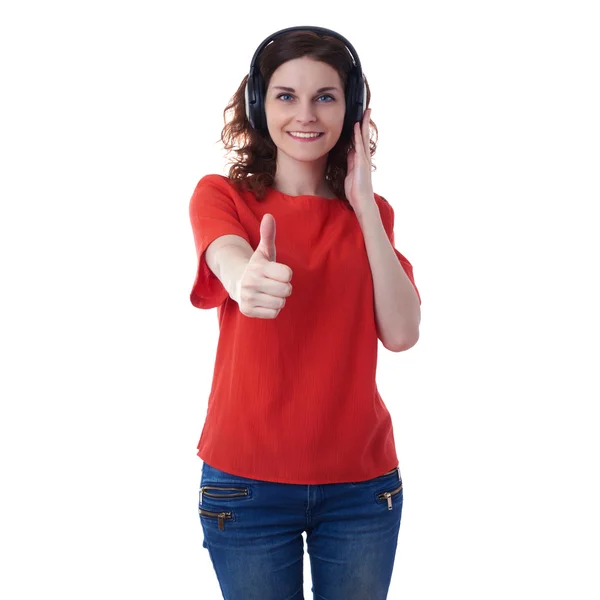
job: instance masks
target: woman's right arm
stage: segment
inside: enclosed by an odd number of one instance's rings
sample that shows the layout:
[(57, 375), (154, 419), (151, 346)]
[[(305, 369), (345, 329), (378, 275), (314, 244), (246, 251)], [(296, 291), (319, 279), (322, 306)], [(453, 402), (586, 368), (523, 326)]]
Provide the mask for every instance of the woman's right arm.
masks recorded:
[(239, 304), (239, 298), (237, 298), (237, 283), (241, 278), (254, 252), (249, 243), (243, 237), (236, 235), (224, 235), (215, 239), (207, 248), (205, 252), (205, 259), (207, 264), (210, 269), (219, 280), (228, 293), (231, 298)]

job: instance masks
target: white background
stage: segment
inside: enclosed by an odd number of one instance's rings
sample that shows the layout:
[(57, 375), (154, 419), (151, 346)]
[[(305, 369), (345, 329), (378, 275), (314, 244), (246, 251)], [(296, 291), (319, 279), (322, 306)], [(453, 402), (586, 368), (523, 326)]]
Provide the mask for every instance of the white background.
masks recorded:
[[(218, 334), (216, 310), (200, 311), (188, 302), (197, 263), (187, 208), (195, 185), (205, 173), (226, 173), (226, 157), (219, 143), (224, 108), (246, 74), (256, 46), (272, 32), (294, 25), (318, 25), (340, 31), (356, 48), (372, 90), (372, 118), (380, 129), (373, 188), (395, 207), (396, 247), (411, 260), (423, 301), (421, 339), (412, 350), (394, 355), (381, 346), (377, 385), (392, 415), (405, 490), (404, 510), (390, 599), (599, 599), (599, 540), (598, 342), (598, 220), (600, 148), (599, 20), (591, 2), (335, 2), (105, 2), (8, 2), (0, 9), (1, 111), (1, 396), (0, 595), (7, 599), (221, 599), (196, 510), (201, 461), (195, 454), (209, 395)], [(312, 598), (308, 558), (305, 554), (305, 598)]]

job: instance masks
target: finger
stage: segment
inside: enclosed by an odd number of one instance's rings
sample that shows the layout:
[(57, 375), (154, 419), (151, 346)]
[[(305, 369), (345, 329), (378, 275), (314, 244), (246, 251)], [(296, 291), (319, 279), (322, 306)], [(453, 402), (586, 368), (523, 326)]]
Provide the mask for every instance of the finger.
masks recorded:
[(369, 107), (365, 113), (364, 117), (365, 121), (363, 129), (364, 140), (363, 145), (365, 150), (365, 154), (369, 154), (370, 138), (370, 124), (371, 110)]
[(360, 127), (360, 122), (357, 122), (355, 128), (355, 147), (358, 154), (358, 160), (366, 158), (366, 154), (362, 134)]
[(260, 239), (259, 246), (261, 245), (264, 250), (269, 257), (270, 260), (275, 261), (276, 259), (276, 248), (275, 244), (276, 230), (276, 223), (274, 217), (269, 214), (265, 214), (262, 219), (260, 225)]
[(354, 132), (355, 136), (354, 145), (358, 152), (362, 145), (362, 141), (361, 132), (362, 134), (361, 126), (361, 122), (357, 121), (355, 124)]

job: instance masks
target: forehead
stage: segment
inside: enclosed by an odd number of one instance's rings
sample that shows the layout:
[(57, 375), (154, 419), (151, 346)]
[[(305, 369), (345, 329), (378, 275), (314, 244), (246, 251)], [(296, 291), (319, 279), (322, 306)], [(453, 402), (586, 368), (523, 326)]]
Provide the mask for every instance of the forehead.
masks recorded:
[(341, 91), (341, 80), (339, 75), (333, 67), (326, 63), (322, 62), (306, 57), (303, 57), (287, 61), (278, 67), (274, 72), (269, 82), (269, 88), (276, 85), (287, 86), (297, 89), (311, 89), (326, 86), (337, 86)]

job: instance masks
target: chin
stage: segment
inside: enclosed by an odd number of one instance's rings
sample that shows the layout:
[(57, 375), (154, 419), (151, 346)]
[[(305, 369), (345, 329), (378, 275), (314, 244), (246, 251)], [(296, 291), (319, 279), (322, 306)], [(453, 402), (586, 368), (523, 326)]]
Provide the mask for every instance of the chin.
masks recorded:
[(296, 150), (283, 147), (280, 149), (287, 155), (297, 161), (302, 162), (312, 162), (321, 159), (329, 153), (329, 150), (312, 151), (312, 152), (307, 151), (303, 152)]

